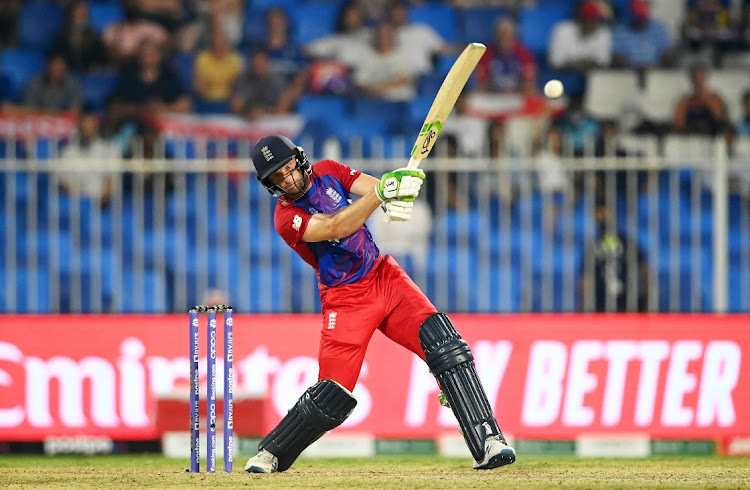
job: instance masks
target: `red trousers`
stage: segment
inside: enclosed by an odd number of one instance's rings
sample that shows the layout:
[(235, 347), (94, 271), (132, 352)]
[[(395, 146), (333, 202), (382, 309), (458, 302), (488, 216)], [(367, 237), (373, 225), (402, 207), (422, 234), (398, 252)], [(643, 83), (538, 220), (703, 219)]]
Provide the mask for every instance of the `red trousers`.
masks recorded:
[(323, 320), (319, 353), (319, 380), (327, 378), (336, 381), (349, 390), (353, 390), (359, 376), (366, 350), (373, 333), (378, 329), (390, 339), (413, 352), (424, 360), (425, 356), (419, 339), (419, 328), (427, 317), (437, 312), (435, 307), (391, 256), (385, 256), (369, 274), (356, 283), (330, 288), (321, 292)]

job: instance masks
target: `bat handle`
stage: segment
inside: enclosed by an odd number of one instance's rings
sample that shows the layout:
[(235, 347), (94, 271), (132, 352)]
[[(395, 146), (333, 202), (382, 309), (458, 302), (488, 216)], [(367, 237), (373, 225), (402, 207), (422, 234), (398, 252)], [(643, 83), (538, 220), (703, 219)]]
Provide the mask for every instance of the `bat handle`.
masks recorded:
[(411, 157), (408, 163), (406, 168), (410, 169), (414, 169), (418, 168), (421, 162), (421, 160), (416, 159), (413, 157)]

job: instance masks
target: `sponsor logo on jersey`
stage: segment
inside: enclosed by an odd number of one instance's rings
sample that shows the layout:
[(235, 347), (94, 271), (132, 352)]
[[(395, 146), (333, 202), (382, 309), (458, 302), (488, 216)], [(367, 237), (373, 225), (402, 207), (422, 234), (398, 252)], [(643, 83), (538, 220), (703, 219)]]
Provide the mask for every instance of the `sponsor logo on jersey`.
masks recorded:
[(292, 226), (294, 230), (299, 231), (301, 227), (302, 223), (302, 217), (298, 215), (294, 215)]

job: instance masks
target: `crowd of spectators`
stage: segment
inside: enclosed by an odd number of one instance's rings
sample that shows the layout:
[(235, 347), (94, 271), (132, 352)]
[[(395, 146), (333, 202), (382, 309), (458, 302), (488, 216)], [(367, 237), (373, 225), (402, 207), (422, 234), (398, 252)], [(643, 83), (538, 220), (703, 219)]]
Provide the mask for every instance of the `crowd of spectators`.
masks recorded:
[[(674, 118), (665, 128), (641, 121), (641, 130), (707, 134), (747, 131), (748, 121), (731, 122), (722, 106), (743, 103), (739, 100), (725, 100), (705, 82), (711, 70), (726, 66), (728, 53), (747, 53), (750, 42), (750, 2), (743, 0), (673, 0), (672, 12), (684, 21), (671, 30), (662, 19), (654, 17), (650, 0), (579, 0), (575, 3), (553, 0), (445, 2), (459, 16), (475, 8), (487, 13), (485, 39), (476, 39), (470, 31), (449, 39), (427, 22), (410, 20), (411, 7), (440, 6), (440, 3), (402, 0), (370, 2), (351, 0), (319, 3), (338, 6), (335, 25), (315, 38), (299, 43), (291, 12), (307, 2), (264, 3), (256, 8), (253, 0), (35, 0), (65, 10), (54, 37), (34, 47), (45, 55), (46, 65), (13, 94), (7, 80), (0, 82), (0, 98), (5, 112), (42, 111), (50, 113), (115, 110), (120, 126), (138, 124), (138, 132), (148, 131), (141, 117), (145, 111), (233, 114), (255, 121), (268, 115), (294, 114), (299, 97), (314, 94), (333, 94), (410, 103), (428, 83), (424, 81), (443, 76), (441, 61), (455, 58), (466, 39), (485, 42), (489, 47), (467, 92), (495, 95), (516, 95), (526, 98), (528, 114), (550, 116), (540, 99), (539, 86), (550, 77), (563, 76), (571, 101), (569, 111), (558, 120), (567, 147), (582, 151), (581, 131), (601, 136), (596, 120), (590, 123), (578, 116), (585, 93), (585, 75), (592, 69), (624, 68), (629, 69), (673, 68), (688, 71), (695, 88), (674, 107)], [(9, 0), (0, 5), (0, 43), (7, 49), (23, 44), (18, 24), (25, 2)], [(100, 98), (91, 98), (81, 81), (93, 73), (107, 73), (114, 79)], [(525, 12), (555, 8), (568, 14), (545, 26), (522, 23)], [(547, 45), (541, 49), (524, 45), (521, 29), (549, 30)], [(120, 8), (111, 22), (92, 21), (91, 10), (101, 4)], [(491, 128), (482, 154), (489, 155), (500, 145), (490, 139), (499, 130)], [(502, 124), (507, 115), (484, 118)]]
[[(218, 114), (254, 121), (296, 113), (301, 97), (332, 94), (346, 99), (367, 98), (387, 104), (410, 104), (424, 94), (431, 96), (467, 40), (483, 42), (489, 47), (445, 130), (439, 151), (445, 156), (478, 157), (530, 156), (538, 163), (537, 188), (546, 194), (567, 193), (575, 184), (561, 168), (566, 156), (621, 154), (615, 140), (620, 131), (661, 136), (673, 133), (725, 137), (731, 148), (737, 136), (750, 136), (750, 75), (732, 100), (712, 86), (711, 75), (718, 70), (743, 68), (750, 73), (750, 0), (454, 0), (447, 2), (392, 0), (368, 1), (362, 0), (258, 2), (248, 0), (7, 0), (0, 2), (0, 48), (35, 50), (44, 60), (43, 67), (25, 80), (23, 87), (13, 87), (11, 73), (0, 73), (0, 101), (4, 114), (74, 114), (79, 118), (76, 136), (64, 153), (84, 160), (128, 155), (127, 139), (135, 136), (152, 143), (156, 133), (146, 116), (153, 113)], [(681, 70), (691, 87), (676, 96), (669, 121), (653, 121), (638, 113), (634, 121), (600, 118), (587, 112), (587, 76), (594, 70), (635, 70), (641, 86), (649, 69)], [(456, 16), (469, 16), (473, 9), (483, 13), (480, 30), (450, 36), (429, 22), (410, 18), (414, 7), (449, 7)], [(30, 3), (62, 13), (54, 34), (29, 46), (18, 20)], [(296, 22), (319, 22), (292, 15), (300, 7), (337, 8), (331, 27), (316, 26), (318, 35), (301, 43)], [(105, 204), (111, 191), (111, 181), (102, 181), (86, 186), (76, 180), (62, 183), (66, 191), (87, 194)], [(566, 82), (566, 99), (554, 111), (539, 91), (546, 79), (558, 77)], [(514, 97), (524, 109), (519, 113), (483, 113), (488, 101)], [(106, 5), (118, 13), (107, 23), (92, 19), (91, 10)], [(526, 149), (510, 141), (517, 132), (516, 120), (532, 121), (520, 132), (530, 143)], [(452, 177), (447, 190), (449, 207), (460, 208), (463, 204)], [(83, 83), (93, 77), (108, 87), (93, 98)], [(540, 15), (531, 25), (529, 12), (564, 12), (547, 25)], [(670, 11), (666, 17), (653, 15), (656, 4)], [(729, 108), (742, 107), (741, 118), (732, 119)], [(412, 121), (404, 121), (403, 130), (413, 132)], [(511, 202), (515, 191), (511, 188), (504, 193)]]

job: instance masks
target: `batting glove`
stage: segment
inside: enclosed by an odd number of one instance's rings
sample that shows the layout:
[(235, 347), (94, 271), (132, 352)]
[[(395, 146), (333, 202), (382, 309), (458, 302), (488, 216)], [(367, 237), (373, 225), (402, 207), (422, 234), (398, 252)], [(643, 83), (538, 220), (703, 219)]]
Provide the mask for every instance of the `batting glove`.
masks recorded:
[(386, 202), (395, 199), (403, 201), (413, 201), (417, 196), (424, 180), (425, 174), (422, 170), (416, 169), (401, 168), (384, 174), (375, 189), (378, 196), (382, 202)]
[(385, 211), (385, 222), (398, 221), (408, 221), (411, 219), (414, 203), (413, 199), (409, 201), (399, 200), (393, 200), (386, 202), (382, 205)]

